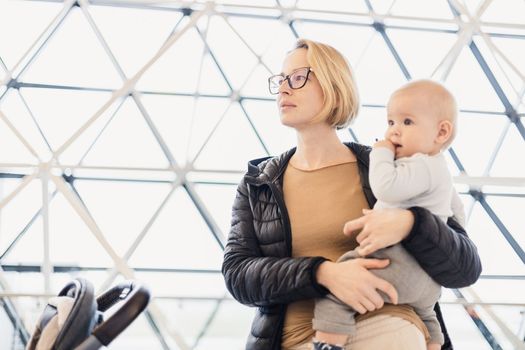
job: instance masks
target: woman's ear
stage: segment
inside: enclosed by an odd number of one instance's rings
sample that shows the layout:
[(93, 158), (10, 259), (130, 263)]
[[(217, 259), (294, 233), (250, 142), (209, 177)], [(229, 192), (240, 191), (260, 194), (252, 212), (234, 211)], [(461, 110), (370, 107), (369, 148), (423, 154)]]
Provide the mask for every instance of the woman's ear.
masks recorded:
[(443, 120), (439, 122), (438, 127), (438, 133), (436, 137), (436, 142), (439, 144), (444, 144), (449, 140), (452, 135), (453, 128), (453, 124), (448, 120)]

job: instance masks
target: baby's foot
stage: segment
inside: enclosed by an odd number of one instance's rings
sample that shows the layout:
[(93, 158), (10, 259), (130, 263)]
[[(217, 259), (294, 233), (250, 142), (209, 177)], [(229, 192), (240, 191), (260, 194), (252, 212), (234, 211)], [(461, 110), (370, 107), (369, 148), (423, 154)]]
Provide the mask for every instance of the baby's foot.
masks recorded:
[(316, 340), (314, 340), (313, 343), (313, 350), (345, 350), (344, 345), (335, 345), (320, 341)]

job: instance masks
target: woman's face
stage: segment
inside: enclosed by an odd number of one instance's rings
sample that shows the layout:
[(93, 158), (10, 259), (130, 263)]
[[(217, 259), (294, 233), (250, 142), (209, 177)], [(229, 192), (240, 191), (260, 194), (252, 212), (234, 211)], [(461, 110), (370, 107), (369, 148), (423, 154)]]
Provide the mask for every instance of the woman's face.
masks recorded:
[[(281, 124), (294, 128), (298, 130), (314, 123), (319, 122), (316, 117), (320, 112), (323, 107), (323, 102), (324, 96), (320, 85), (315, 75), (315, 72), (311, 72), (305, 85), (299, 89), (291, 89), (286, 80), (281, 84), (277, 100), (281, 120)], [(296, 49), (289, 53), (284, 61), (282, 73), (286, 76), (299, 68), (309, 67), (306, 56), (306, 49)]]

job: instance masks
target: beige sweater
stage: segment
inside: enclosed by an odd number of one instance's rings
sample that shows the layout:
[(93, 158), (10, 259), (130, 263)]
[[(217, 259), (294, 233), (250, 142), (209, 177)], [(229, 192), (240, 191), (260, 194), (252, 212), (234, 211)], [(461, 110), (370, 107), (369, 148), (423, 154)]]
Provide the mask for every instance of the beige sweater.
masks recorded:
[[(357, 244), (354, 238), (349, 238), (343, 234), (343, 225), (348, 221), (362, 216), (362, 209), (369, 207), (361, 187), (360, 179), (356, 162), (349, 162), (310, 171), (300, 170), (289, 164), (285, 172), (283, 182), (284, 197), (290, 219), (292, 236), (292, 257), (315, 256), (323, 256), (335, 262), (344, 253), (355, 248)], [(283, 338), (282, 345), (283, 349), (309, 341), (314, 335), (312, 324), (314, 300), (309, 299), (295, 302), (288, 305), (283, 332)], [(409, 306), (389, 306), (382, 309), (365, 314), (364, 317), (385, 313), (403, 318), (413, 323), (427, 334), (425, 326)]]

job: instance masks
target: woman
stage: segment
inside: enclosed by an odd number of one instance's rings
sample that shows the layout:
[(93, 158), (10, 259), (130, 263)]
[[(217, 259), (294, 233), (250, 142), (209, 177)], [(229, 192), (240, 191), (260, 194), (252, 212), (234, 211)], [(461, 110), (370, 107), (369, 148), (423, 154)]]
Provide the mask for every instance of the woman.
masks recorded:
[[(310, 349), (312, 334), (313, 299), (323, 297), (329, 292), (361, 313), (366, 313), (366, 320), (358, 320), (358, 334), (370, 334), (370, 329), (382, 329), (367, 340), (383, 338), (394, 348), (406, 349), (407, 340), (399, 341), (398, 330), (411, 328), (414, 337), (421, 337), (424, 331), (414, 311), (399, 305), (384, 305), (379, 291), (385, 292), (394, 303), (398, 296), (393, 286), (368, 270), (387, 267), (388, 260), (356, 259), (334, 264), (340, 255), (356, 246), (355, 236), (347, 237), (341, 234), (346, 223), (346, 231), (362, 230), (380, 237), (384, 247), (400, 242), (436, 282), (448, 288), (464, 287), (476, 281), (481, 271), (480, 261), (475, 248), (463, 229), (453, 219), (446, 224), (423, 208), (363, 211), (374, 206), (375, 200), (368, 184), (368, 156), (370, 148), (354, 143), (342, 144), (335, 130), (347, 126), (357, 114), (359, 102), (351, 71), (344, 57), (330, 46), (307, 40), (299, 40), (283, 62), (283, 74), (269, 78), (271, 92), (276, 93), (282, 123), (297, 130), (297, 147), (277, 156), (249, 161), (247, 172), (239, 185), (233, 208), (231, 229), (225, 250), (222, 270), (229, 291), (240, 303), (258, 307), (246, 348), (251, 350)], [(445, 338), (444, 350), (452, 348), (437, 304), (436, 309)]]

